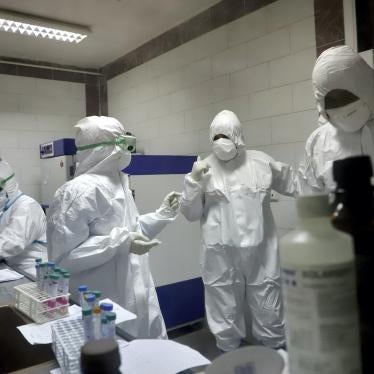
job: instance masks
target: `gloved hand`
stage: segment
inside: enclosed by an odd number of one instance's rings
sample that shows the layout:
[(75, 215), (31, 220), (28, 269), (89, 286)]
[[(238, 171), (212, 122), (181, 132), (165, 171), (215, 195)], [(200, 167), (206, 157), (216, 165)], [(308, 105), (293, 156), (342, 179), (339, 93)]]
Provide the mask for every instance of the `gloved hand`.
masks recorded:
[(177, 216), (179, 210), (181, 198), (182, 194), (178, 192), (173, 191), (168, 194), (167, 194), (162, 203), (160, 207), (156, 212), (168, 218), (173, 218)]
[(131, 244), (130, 249), (130, 253), (133, 253), (138, 255), (142, 255), (148, 253), (151, 248), (160, 244), (161, 243), (159, 240), (155, 239), (151, 241), (145, 236), (138, 232), (131, 232), (130, 235)]
[(193, 167), (190, 174), (192, 179), (196, 181), (200, 181), (206, 173), (208, 173), (210, 166), (208, 162), (200, 159), (200, 157), (199, 155), (196, 162), (194, 162)]

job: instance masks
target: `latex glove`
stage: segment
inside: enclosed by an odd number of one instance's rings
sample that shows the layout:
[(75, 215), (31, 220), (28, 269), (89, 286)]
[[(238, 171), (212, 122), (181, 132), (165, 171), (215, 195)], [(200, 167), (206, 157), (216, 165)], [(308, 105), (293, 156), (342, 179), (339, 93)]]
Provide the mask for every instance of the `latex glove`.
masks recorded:
[(210, 166), (208, 162), (200, 159), (200, 157), (199, 155), (196, 162), (194, 162), (193, 167), (190, 174), (192, 179), (196, 181), (200, 181), (203, 177), (203, 176), (207, 174), (210, 168)]
[(156, 212), (168, 218), (173, 218), (177, 216), (179, 210), (181, 199), (182, 194), (178, 192), (173, 191), (168, 194), (167, 194), (162, 203), (160, 207)]
[(139, 255), (143, 255), (147, 253), (148, 253), (151, 248), (160, 244), (162, 243), (159, 240), (155, 239), (151, 241), (145, 236), (140, 233), (136, 232), (131, 232), (130, 235), (131, 244), (130, 248), (130, 252)]

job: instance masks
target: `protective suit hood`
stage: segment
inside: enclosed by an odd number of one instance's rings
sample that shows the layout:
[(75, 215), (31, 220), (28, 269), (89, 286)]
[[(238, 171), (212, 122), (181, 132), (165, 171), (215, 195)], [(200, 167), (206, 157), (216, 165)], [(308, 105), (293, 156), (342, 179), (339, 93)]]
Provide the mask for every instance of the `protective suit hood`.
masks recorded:
[(227, 110), (223, 110), (216, 115), (213, 120), (210, 126), (210, 140), (213, 144), (213, 140), (216, 135), (221, 134), (225, 135), (235, 144), (237, 148), (244, 147), (245, 144), (242, 133), (242, 127), (240, 122), (238, 118), (234, 112)]
[[(91, 116), (81, 119), (76, 126), (76, 139), (75, 141), (77, 148), (105, 142), (115, 141), (119, 137), (125, 135), (125, 131), (121, 123), (115, 118), (103, 116)], [(121, 148), (117, 145), (105, 145), (83, 150), (78, 150), (77, 155), (77, 168), (75, 173), (75, 177), (85, 173), (92, 173), (104, 175), (114, 171), (118, 171), (118, 164), (123, 152)]]
[(314, 93), (317, 103), (317, 108), (320, 114), (324, 119), (328, 120), (325, 108), (325, 96), (331, 91), (337, 89), (341, 89), (349, 91), (361, 99), (369, 108), (371, 112), (371, 120), (374, 112), (374, 87), (373, 70), (360, 55), (355, 52), (348, 46), (339, 46), (330, 48), (323, 52), (316, 61), (312, 76)]
[(7, 194), (10, 199), (11, 199), (16, 196), (20, 192), (18, 183), (15, 177), (16, 176), (10, 177), (15, 174), (13, 169), (12, 168), (8, 163), (0, 158), (0, 181), (3, 180), (7, 179), (11, 177), (9, 180), (7, 180), (4, 186), (4, 190)]

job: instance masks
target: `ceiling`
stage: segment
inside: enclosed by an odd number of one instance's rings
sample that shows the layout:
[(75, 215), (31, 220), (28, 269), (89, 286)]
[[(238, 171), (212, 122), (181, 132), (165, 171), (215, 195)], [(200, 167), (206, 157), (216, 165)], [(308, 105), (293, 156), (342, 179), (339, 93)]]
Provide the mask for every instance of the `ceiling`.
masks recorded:
[(65, 0), (61, 1), (53, 0), (0, 0), (0, 7), (34, 15), (56, 19), (67, 22), (89, 26), (93, 32), (79, 44), (73, 44), (29, 37), (22, 35), (4, 32), (0, 32), (0, 56), (28, 59), (53, 63), (72, 65), (83, 68), (98, 68), (133, 50), (144, 43), (183, 22), (220, 1), (218, 0)]

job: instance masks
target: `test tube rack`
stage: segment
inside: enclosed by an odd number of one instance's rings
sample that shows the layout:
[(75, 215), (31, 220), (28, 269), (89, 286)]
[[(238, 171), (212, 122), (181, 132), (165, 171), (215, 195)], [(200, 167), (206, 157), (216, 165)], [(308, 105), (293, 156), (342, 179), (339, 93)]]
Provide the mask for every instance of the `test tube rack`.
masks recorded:
[(75, 319), (73, 320), (65, 320), (56, 322), (52, 326), (52, 348), (63, 374), (81, 374), (80, 365), (80, 354), (81, 348), (84, 344), (84, 333), (82, 319)]
[[(68, 315), (69, 299), (70, 294), (58, 294), (54, 297), (50, 297), (46, 292), (40, 291), (35, 283), (27, 283), (14, 287), (14, 306), (30, 318), (37, 323), (43, 323), (65, 317)], [(60, 303), (58, 299), (67, 301), (67, 304)]]

